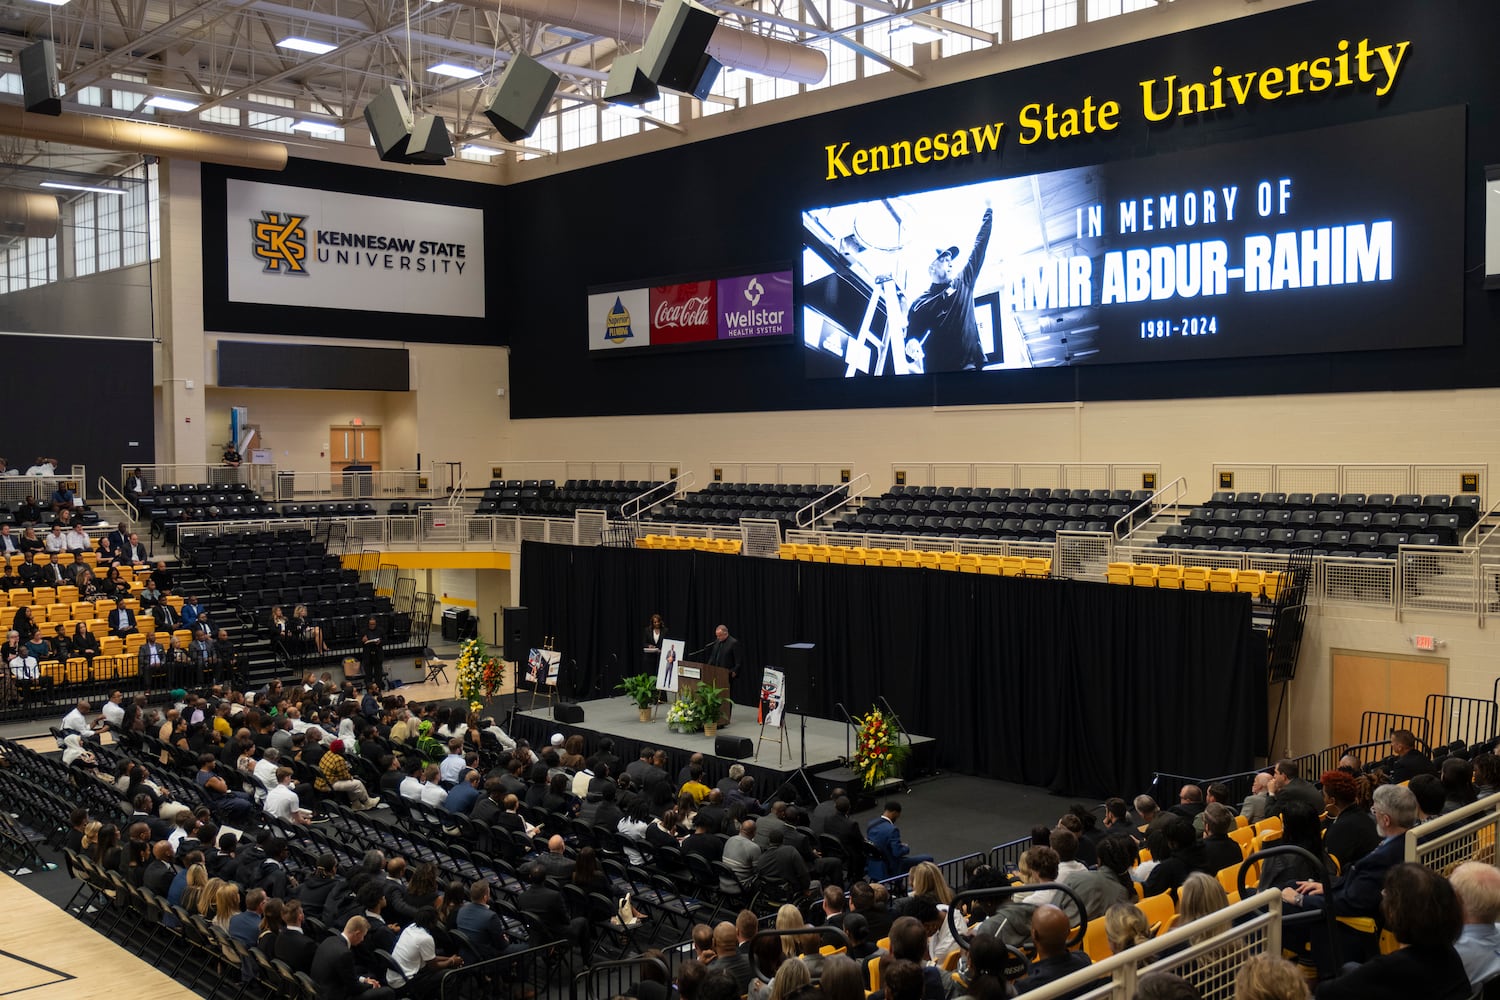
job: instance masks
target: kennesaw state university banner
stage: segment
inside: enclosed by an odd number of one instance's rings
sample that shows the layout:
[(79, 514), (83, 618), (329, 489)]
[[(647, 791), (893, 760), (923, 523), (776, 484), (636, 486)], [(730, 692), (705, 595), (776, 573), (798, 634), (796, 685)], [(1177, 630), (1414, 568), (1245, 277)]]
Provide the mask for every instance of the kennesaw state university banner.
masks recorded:
[(228, 299), (232, 302), (429, 315), (484, 318), (485, 309), (484, 220), (482, 210), (231, 179), (226, 182), (226, 258), (228, 262)]

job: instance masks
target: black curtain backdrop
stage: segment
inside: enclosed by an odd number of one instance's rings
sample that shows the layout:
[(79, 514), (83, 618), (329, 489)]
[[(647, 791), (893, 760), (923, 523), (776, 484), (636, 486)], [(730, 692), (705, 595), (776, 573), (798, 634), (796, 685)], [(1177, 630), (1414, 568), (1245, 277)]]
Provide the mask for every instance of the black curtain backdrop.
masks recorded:
[(789, 642), (815, 642), (819, 677), (809, 715), (837, 719), (836, 703), (860, 715), (881, 695), (899, 712), (909, 731), (938, 738), (938, 764), (949, 769), (1089, 796), (1129, 795), (1147, 787), (1153, 771), (1208, 776), (1250, 768), (1265, 729), (1264, 645), (1251, 630), (1249, 598), (1245, 595), (1153, 590), (1066, 580), (1030, 580), (903, 568), (857, 567), (678, 551), (577, 547), (525, 542), (522, 549), (521, 598), (530, 609), (531, 643), (551, 636), (570, 662), (562, 686), (580, 700), (612, 695), (620, 677), (640, 670), (643, 632), (652, 611), (664, 614), (671, 637), (684, 639), (690, 652), (711, 641), (714, 626), (724, 623), (745, 647), (747, 667), (732, 685), (735, 702), (753, 705), (764, 665), (782, 666), (782, 647)]

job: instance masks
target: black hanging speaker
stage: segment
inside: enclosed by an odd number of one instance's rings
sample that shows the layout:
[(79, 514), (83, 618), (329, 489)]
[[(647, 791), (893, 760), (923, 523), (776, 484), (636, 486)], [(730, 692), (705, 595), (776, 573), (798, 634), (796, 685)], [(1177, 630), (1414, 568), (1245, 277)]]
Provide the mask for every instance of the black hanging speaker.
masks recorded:
[(577, 704), (556, 703), (553, 710), (553, 717), (555, 721), (573, 724), (580, 724), (584, 722), (585, 715), (583, 707)]
[(721, 64), (712, 56), (704, 54), (701, 61), (696, 80), (692, 84), (690, 91), (692, 95), (701, 101), (707, 100), (722, 68)]
[(750, 738), (719, 734), (715, 738), (715, 756), (736, 759), (745, 759), (750, 757), (754, 754), (753, 744)]
[(501, 76), (484, 114), (502, 137), (513, 142), (518, 142), (534, 133), (559, 84), (558, 76), (527, 54), (519, 52), (512, 56)]
[(57, 71), (57, 61), (53, 40), (47, 39), (29, 45), (20, 51), (20, 59), (25, 111), (59, 117), (62, 113), (61, 92)]
[(617, 57), (612, 65), (603, 97), (608, 102), (629, 105), (638, 105), (650, 102), (658, 96), (658, 86), (640, 69), (639, 60), (641, 52)]
[(416, 117), (403, 159), (407, 163), (425, 165), (443, 165), (454, 151), (443, 117), (423, 114)]
[(658, 86), (682, 92), (691, 92), (702, 75), (705, 52), (719, 21), (719, 14), (692, 0), (665, 0), (640, 52), (640, 70)]
[(413, 118), (402, 92), (396, 85), (392, 84), (379, 91), (364, 109), (364, 118), (374, 141), (380, 159), (389, 162), (404, 162), (413, 128)]
[(506, 660), (514, 662), (525, 661), (529, 654), (527, 635), (528, 631), (528, 608), (519, 606), (505, 608), (503, 612), (503, 655)]

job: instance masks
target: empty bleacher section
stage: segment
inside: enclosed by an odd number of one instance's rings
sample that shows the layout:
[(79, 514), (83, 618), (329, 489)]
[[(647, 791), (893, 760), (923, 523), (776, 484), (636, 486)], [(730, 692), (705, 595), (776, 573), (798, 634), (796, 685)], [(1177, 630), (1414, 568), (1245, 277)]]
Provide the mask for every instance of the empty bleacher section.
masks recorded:
[(874, 534), (926, 535), (1025, 542), (1044, 542), (1055, 538), (1059, 531), (1109, 532), (1136, 507), (1152, 498), (1151, 491), (1051, 488), (1008, 488), (933, 486), (893, 486), (889, 491), (864, 503), (860, 509), (840, 515), (830, 526), (832, 530)]
[(579, 509), (604, 510), (611, 517), (618, 517), (622, 504), (660, 486), (658, 482), (634, 480), (567, 480), (560, 489), (552, 479), (515, 480), (492, 480), (484, 491), (475, 512), (479, 515), (495, 514), (521, 516), (570, 517)]
[(687, 493), (649, 512), (649, 520), (703, 525), (737, 525), (741, 519), (761, 519), (778, 521), (784, 529), (795, 528), (797, 512), (834, 489), (833, 485), (713, 482), (700, 491)]
[(1412, 494), (1215, 492), (1209, 500), (1164, 527), (1155, 544), (1169, 548), (1232, 552), (1271, 553), (1280, 550), (1310, 548), (1318, 555), (1351, 558), (1395, 559), (1400, 546), (1453, 546), (1461, 543), (1466, 532), (1477, 524), (1485, 509), (1478, 494)]
[(153, 535), (172, 537), (178, 524), (192, 522), (220, 520), (262, 519), (278, 516), (279, 512), (275, 505), (266, 501), (246, 484), (169, 483), (153, 486), (134, 500), (140, 516), (151, 523)]
[[(252, 674), (279, 675), (278, 667), (301, 670), (338, 661), (358, 651), (358, 633), (373, 614), (387, 637), (384, 646), (386, 657), (419, 652), (427, 645), (430, 615), (416, 606), (398, 607), (390, 595), (377, 593), (373, 583), (361, 581), (359, 571), (345, 567), (307, 528), (275, 531), (253, 531), (204, 536), (185, 535), (180, 553), (185, 568), (203, 580), (208, 590), (234, 610), (245, 631), (244, 655), (250, 658)], [(280, 605), (289, 619), (298, 605), (307, 605), (309, 625), (320, 627), (329, 652), (319, 655), (312, 640), (298, 635), (272, 636), (271, 610)]]

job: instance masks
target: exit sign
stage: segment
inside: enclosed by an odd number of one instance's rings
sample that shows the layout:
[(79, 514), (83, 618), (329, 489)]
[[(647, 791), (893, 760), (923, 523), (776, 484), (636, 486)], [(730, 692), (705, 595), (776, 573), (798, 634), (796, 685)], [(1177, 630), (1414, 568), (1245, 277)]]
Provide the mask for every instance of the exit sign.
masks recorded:
[(1434, 636), (1428, 635), (1414, 635), (1413, 642), (1415, 648), (1420, 651), (1434, 651), (1436, 648), (1436, 640)]

